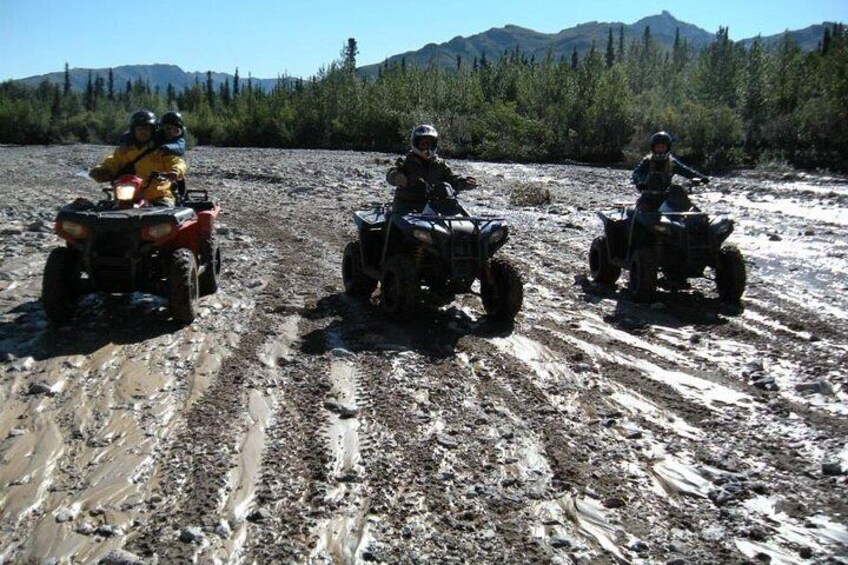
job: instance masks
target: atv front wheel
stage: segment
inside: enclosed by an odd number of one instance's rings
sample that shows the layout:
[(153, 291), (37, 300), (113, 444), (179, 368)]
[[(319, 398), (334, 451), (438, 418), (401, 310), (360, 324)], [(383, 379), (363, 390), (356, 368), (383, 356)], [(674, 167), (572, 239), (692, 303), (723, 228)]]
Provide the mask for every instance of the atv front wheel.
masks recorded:
[(381, 280), (381, 306), (389, 316), (397, 320), (405, 320), (411, 315), (418, 301), (420, 287), (414, 262), (411, 257), (404, 255), (396, 255), (389, 258), (384, 265)]
[(218, 290), (222, 263), (220, 247), (216, 238), (213, 234), (204, 242), (202, 254), (205, 262), (203, 273), (199, 277), (199, 294), (203, 296), (213, 294)]
[(43, 274), (41, 302), (48, 317), (52, 322), (59, 323), (68, 321), (72, 315), (75, 301), (79, 293), (79, 285), (81, 273), (78, 255), (76, 251), (66, 247), (52, 249), (48, 257)]
[(722, 301), (732, 304), (738, 304), (745, 289), (746, 285), (746, 269), (743, 256), (739, 250), (734, 246), (728, 245), (720, 249), (717, 268), (716, 269), (716, 284), (719, 295)]
[(499, 321), (509, 321), (513, 320), (521, 308), (523, 301), (523, 281), (520, 273), (514, 265), (506, 259), (497, 258), (489, 260), (488, 275), (481, 280), (481, 296), (484, 307), (488, 316)]
[(171, 314), (178, 323), (189, 324), (195, 320), (197, 303), (199, 296), (199, 287), (197, 265), (194, 254), (186, 247), (175, 250), (171, 258), (169, 277), (168, 307)]
[(345, 292), (350, 295), (365, 298), (370, 297), (377, 285), (378, 282), (368, 277), (363, 273), (362, 266), (362, 260), (361, 245), (359, 241), (351, 241), (345, 246), (343, 255), (342, 274)]
[(615, 284), (619, 277), (622, 269), (609, 261), (608, 244), (606, 236), (598, 236), (593, 241), (590, 248), (589, 257), (590, 273), (592, 278), (598, 283), (611, 285)]
[(651, 302), (655, 298), (658, 273), (655, 256), (652, 250), (648, 247), (642, 247), (635, 250), (631, 263), (629, 277), (629, 288), (634, 297), (637, 302)]

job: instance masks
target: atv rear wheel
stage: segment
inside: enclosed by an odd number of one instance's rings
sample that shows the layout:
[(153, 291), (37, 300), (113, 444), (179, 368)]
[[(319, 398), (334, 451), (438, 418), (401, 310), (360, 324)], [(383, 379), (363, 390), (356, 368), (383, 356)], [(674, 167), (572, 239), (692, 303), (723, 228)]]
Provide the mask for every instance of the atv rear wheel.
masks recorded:
[(481, 279), (481, 296), (484, 307), (488, 316), (499, 321), (509, 321), (513, 320), (521, 308), (523, 301), (523, 281), (520, 273), (514, 265), (506, 259), (500, 258), (489, 259), (488, 270), (488, 276)]
[(168, 307), (171, 314), (176, 321), (183, 324), (190, 324), (195, 320), (197, 303), (199, 296), (199, 284), (196, 259), (192, 251), (186, 248), (180, 248), (173, 252), (171, 259), (169, 278)]
[(215, 293), (218, 289), (222, 263), (220, 247), (216, 238), (213, 234), (204, 243), (202, 249), (202, 256), (205, 262), (203, 273), (199, 277), (199, 294), (203, 296)]
[(589, 253), (590, 275), (597, 283), (614, 285), (620, 276), (621, 268), (609, 261), (608, 244), (606, 236), (598, 236), (592, 242)]
[(378, 282), (368, 277), (363, 273), (362, 266), (362, 260), (361, 245), (359, 241), (351, 241), (345, 246), (343, 255), (342, 274), (345, 291), (348, 295), (365, 298), (370, 297), (377, 285)]
[(637, 302), (651, 302), (655, 298), (658, 273), (655, 256), (652, 250), (648, 247), (642, 247), (635, 250), (631, 262), (629, 277), (629, 288), (634, 297)]
[(746, 269), (743, 256), (739, 250), (734, 246), (728, 245), (720, 249), (717, 268), (716, 269), (716, 284), (719, 295), (722, 301), (732, 304), (738, 304), (745, 289), (746, 285)]
[(79, 294), (79, 287), (81, 274), (78, 253), (67, 247), (52, 249), (48, 257), (43, 274), (41, 302), (48, 317), (52, 322), (59, 323), (68, 321), (71, 317), (76, 299)]
[(390, 317), (399, 320), (405, 320), (411, 315), (417, 303), (420, 292), (420, 287), (414, 262), (411, 257), (404, 255), (396, 255), (389, 258), (384, 265), (381, 280), (381, 306)]

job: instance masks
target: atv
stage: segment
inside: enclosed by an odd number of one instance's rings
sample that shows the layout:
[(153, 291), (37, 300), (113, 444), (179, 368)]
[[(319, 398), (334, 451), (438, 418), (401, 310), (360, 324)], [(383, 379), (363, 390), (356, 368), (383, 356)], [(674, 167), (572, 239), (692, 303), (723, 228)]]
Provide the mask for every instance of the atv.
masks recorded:
[(171, 316), (179, 323), (188, 324), (194, 320), (199, 296), (217, 292), (221, 268), (221, 252), (215, 237), (215, 223), (220, 207), (211, 200), (206, 190), (179, 190), (176, 207), (146, 206), (141, 196), (143, 180), (131, 175), (123, 175), (103, 190), (107, 197), (96, 204), (83, 198), (60, 208), (55, 221), (55, 232), (67, 243), (49, 253), (44, 272), (41, 299), (48, 317), (53, 322), (62, 323), (70, 319), (76, 300), (87, 292), (127, 293), (139, 291), (166, 297)]
[(451, 300), (455, 294), (469, 293), (474, 282), (479, 279), (482, 302), (488, 317), (498, 321), (512, 321), (520, 309), (523, 301), (523, 283), (521, 274), (508, 259), (492, 257), (508, 240), (509, 230), (503, 218), (491, 216), (472, 216), (460, 205), (450, 183), (426, 187), (427, 201), (421, 213), (394, 213), (390, 204), (365, 211), (358, 211), (353, 214), (359, 237), (344, 247), (342, 274), (346, 294), (368, 299), (379, 284), (381, 288), (381, 306), (390, 317), (399, 320), (408, 319), (425, 296), (424, 286), (433, 298), (446, 296)]
[[(746, 270), (742, 253), (733, 245), (722, 245), (733, 231), (734, 221), (725, 215), (712, 220), (691, 203), (688, 196), (693, 186), (700, 184), (695, 180), (687, 190), (678, 185), (672, 185), (668, 191), (644, 189), (639, 203), (652, 199), (662, 204), (654, 211), (646, 211), (643, 206), (631, 207), (621, 203), (611, 210), (597, 213), (604, 225), (604, 234), (595, 238), (590, 247), (589, 262), (591, 278), (600, 283), (614, 285), (618, 279), (623, 268), (629, 270), (629, 289), (638, 302), (650, 302), (655, 299), (658, 282), (673, 290), (687, 288), (689, 278), (704, 277), (707, 268), (712, 269), (719, 296), (725, 302), (738, 305), (746, 285)], [(664, 274), (664, 280), (658, 281), (658, 273)]]

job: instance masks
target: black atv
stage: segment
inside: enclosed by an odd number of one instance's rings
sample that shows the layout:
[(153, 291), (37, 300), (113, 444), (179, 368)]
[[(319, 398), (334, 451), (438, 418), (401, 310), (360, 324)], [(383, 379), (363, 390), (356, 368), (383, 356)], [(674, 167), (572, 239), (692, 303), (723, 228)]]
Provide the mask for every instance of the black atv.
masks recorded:
[(452, 188), (448, 183), (427, 187), (427, 203), (421, 213), (393, 213), (390, 204), (367, 211), (356, 211), (353, 216), (358, 230), (358, 239), (347, 244), (344, 250), (342, 273), (345, 290), (349, 295), (368, 298), (380, 282), (381, 289), (381, 305), (390, 316), (400, 320), (407, 319), (424, 296), (422, 285), (433, 295), (449, 296), (470, 292), (475, 280), (480, 279), (481, 297), (487, 315), (494, 320), (511, 322), (521, 308), (523, 297), (523, 281), (520, 273), (509, 260), (492, 256), (507, 242), (509, 231), (503, 217), (471, 216), (460, 205)]
[(55, 322), (65, 322), (71, 317), (76, 299), (87, 292), (127, 293), (138, 291), (167, 297), (169, 312), (178, 323), (191, 323), (195, 318), (198, 296), (216, 292), (221, 266), (221, 253), (214, 234), (214, 224), (220, 209), (204, 190), (192, 190), (181, 192), (176, 208), (146, 206), (141, 197), (142, 180), (127, 174), (113, 182), (111, 188), (104, 189), (107, 197), (96, 204), (82, 199), (60, 208), (55, 221), (55, 231), (66, 242), (65, 246), (54, 249), (48, 257), (43, 275), (42, 302), (49, 319)]
[[(661, 203), (655, 211), (645, 211), (642, 206), (617, 205), (613, 210), (597, 213), (604, 225), (604, 235), (598, 237), (592, 242), (589, 254), (590, 273), (595, 281), (605, 284), (616, 284), (622, 269), (629, 269), (629, 287), (636, 301), (649, 302), (654, 300), (659, 282), (674, 290), (688, 287), (688, 278), (704, 277), (707, 267), (712, 269), (720, 298), (727, 303), (738, 304), (746, 287), (746, 271), (743, 256), (735, 246), (723, 244), (733, 230), (734, 221), (725, 215), (712, 219), (690, 203), (687, 190), (678, 185), (673, 185), (668, 191), (644, 190), (639, 202), (654, 200)], [(664, 281), (658, 281), (660, 271), (664, 276)]]

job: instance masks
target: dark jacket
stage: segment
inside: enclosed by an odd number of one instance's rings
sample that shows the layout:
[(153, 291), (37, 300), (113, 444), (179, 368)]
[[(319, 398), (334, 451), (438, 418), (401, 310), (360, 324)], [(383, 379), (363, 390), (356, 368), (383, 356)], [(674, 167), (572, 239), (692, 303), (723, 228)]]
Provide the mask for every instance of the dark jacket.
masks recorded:
[(678, 174), (690, 179), (695, 178), (704, 177), (705, 175), (676, 159), (673, 155), (669, 155), (668, 160), (661, 162), (654, 161), (649, 154), (640, 163), (632, 173), (632, 182), (639, 188), (646, 187), (651, 190), (658, 191), (666, 191), (671, 186), (673, 175)]
[[(469, 187), (465, 178), (454, 174), (446, 162), (438, 158), (428, 161), (411, 151), (406, 156), (398, 158), (394, 166), (387, 171), (386, 179), (389, 184), (396, 187), (393, 204), (395, 209), (414, 210), (422, 211), (426, 203), (426, 185), (434, 186), (447, 181), (457, 193)], [(399, 177), (402, 173), (406, 178), (407, 182), (405, 188), (399, 185)]]

